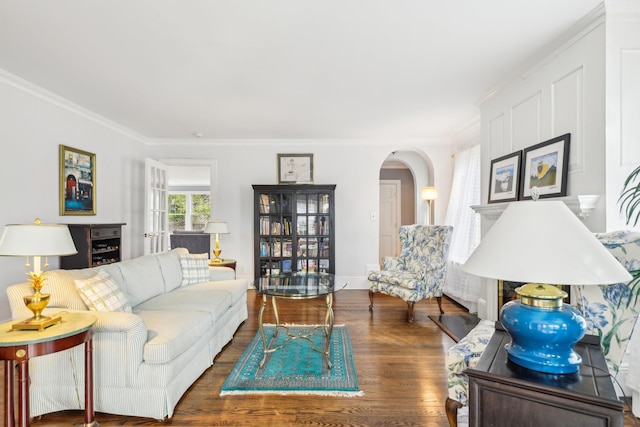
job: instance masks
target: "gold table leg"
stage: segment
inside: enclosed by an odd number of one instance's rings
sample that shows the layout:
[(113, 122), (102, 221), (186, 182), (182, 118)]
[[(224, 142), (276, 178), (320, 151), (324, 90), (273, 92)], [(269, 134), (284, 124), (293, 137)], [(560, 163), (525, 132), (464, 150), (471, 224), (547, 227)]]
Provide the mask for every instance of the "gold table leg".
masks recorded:
[(325, 332), (324, 343), (325, 341), (324, 350), (325, 358), (329, 369), (332, 369), (332, 365), (330, 359), (331, 340), (334, 323), (334, 314), (332, 308), (333, 294), (329, 293), (326, 297), (326, 305), (327, 307), (325, 317)]
[(267, 346), (267, 342), (264, 330), (263, 319), (263, 315), (267, 302), (267, 296), (263, 293), (263, 302), (260, 309), (259, 314), (259, 331), (260, 331), (263, 343), (263, 356), (262, 360), (259, 365), (260, 369), (263, 366), (267, 356), (268, 350)]

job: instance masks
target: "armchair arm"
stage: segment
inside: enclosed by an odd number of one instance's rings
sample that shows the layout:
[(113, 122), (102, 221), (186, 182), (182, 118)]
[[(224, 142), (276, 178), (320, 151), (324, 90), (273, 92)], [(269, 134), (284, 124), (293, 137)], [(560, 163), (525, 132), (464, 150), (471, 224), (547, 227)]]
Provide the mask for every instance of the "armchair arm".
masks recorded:
[(383, 270), (394, 270), (405, 269), (404, 267), (404, 263), (401, 262), (399, 257), (394, 257), (386, 256), (382, 258), (383, 264)]

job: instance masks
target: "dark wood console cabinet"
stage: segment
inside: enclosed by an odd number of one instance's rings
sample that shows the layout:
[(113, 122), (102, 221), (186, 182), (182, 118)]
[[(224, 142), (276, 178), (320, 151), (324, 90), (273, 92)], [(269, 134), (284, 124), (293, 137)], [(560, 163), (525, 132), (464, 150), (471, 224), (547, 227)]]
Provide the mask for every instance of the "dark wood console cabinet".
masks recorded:
[(597, 336), (586, 336), (574, 349), (582, 358), (582, 364), (578, 373), (559, 375), (541, 373), (521, 367), (508, 361), (505, 345), (511, 341), (506, 331), (497, 329), (475, 369), (466, 370), (469, 380), (469, 426), (489, 426), (496, 427), (529, 426), (624, 427), (624, 403), (617, 398)]
[(110, 224), (68, 224), (70, 232), (78, 253), (74, 255), (68, 256), (60, 257), (60, 269), (76, 269), (92, 267), (108, 264), (121, 261), (121, 241), (122, 227), (125, 223), (114, 223)]

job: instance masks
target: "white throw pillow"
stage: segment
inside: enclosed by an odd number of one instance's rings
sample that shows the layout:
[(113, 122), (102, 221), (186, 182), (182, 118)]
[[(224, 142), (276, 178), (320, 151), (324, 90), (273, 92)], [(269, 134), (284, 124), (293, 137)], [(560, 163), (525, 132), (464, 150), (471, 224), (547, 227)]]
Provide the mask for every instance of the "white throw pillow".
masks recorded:
[(205, 254), (180, 254), (180, 263), (182, 271), (182, 282), (181, 286), (186, 286), (203, 282), (209, 281), (209, 271), (208, 262), (209, 264), (208, 254), (204, 253)]
[(89, 309), (95, 311), (111, 311), (132, 312), (131, 306), (127, 297), (119, 288), (116, 283), (109, 275), (106, 271), (100, 271), (95, 275), (86, 279), (79, 279), (74, 281), (81, 298)]

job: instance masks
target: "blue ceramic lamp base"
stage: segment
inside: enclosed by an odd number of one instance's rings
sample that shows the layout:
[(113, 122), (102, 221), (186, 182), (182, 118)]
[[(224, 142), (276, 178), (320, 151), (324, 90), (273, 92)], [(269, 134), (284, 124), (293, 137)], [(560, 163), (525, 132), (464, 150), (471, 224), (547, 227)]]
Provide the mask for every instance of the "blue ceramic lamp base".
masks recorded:
[(560, 303), (560, 307), (540, 307), (527, 305), (518, 300), (505, 304), (501, 311), (501, 322), (511, 337), (512, 341), (506, 348), (509, 360), (518, 365), (540, 372), (555, 374), (566, 374), (578, 372), (581, 362), (581, 358), (573, 349), (576, 343), (584, 336), (586, 328), (586, 322), (580, 313), (570, 306)]

